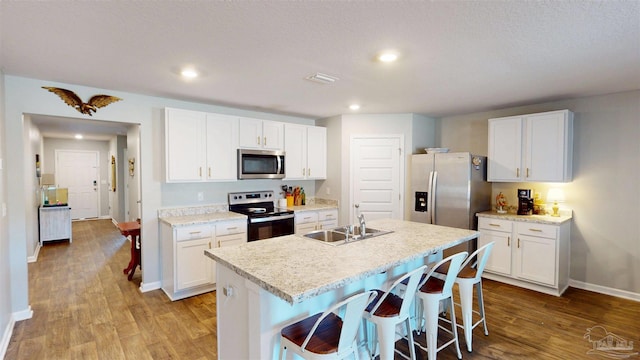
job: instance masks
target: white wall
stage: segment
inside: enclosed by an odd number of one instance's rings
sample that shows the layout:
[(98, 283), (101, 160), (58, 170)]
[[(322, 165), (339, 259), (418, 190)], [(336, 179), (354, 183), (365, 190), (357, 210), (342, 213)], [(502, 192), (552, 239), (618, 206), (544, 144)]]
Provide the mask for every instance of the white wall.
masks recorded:
[[(5, 97), (4, 121), (6, 132), (3, 137), (9, 149), (25, 149), (23, 114), (33, 114), (80, 118), (90, 118), (78, 113), (55, 96), (40, 87), (53, 86), (71, 89), (84, 99), (99, 93), (106, 93), (120, 97), (124, 100), (99, 110), (91, 119), (136, 124), (140, 124), (140, 155), (135, 166), (140, 170), (142, 209), (141, 220), (145, 235), (143, 242), (143, 268), (141, 289), (147, 290), (159, 287), (160, 275), (157, 210), (162, 206), (172, 206), (183, 200), (177, 195), (182, 188), (192, 192), (204, 191), (208, 196), (201, 205), (208, 203), (226, 203), (226, 189), (238, 187), (248, 190), (262, 190), (262, 183), (240, 182), (215, 184), (183, 185), (172, 184), (168, 188), (164, 184), (164, 160), (163, 115), (165, 107), (170, 107), (258, 118), (269, 120), (314, 125), (314, 120), (231, 108), (121, 92), (12, 76), (4, 76)], [(13, 313), (29, 311), (28, 286), (28, 275), (26, 261), (27, 228), (32, 226), (33, 215), (28, 212), (25, 197), (29, 188), (25, 183), (26, 161), (20, 156), (5, 159), (6, 171), (14, 175), (7, 182), (7, 203), (10, 210), (8, 218), (8, 240), (9, 245), (11, 309)], [(304, 186), (311, 188), (315, 182), (307, 181)], [(164, 202), (165, 189), (170, 200)], [(136, 153), (128, 148), (128, 157)]]
[[(621, 93), (560, 101), (443, 118), (438, 121), (439, 146), (460, 150), (466, 150), (487, 155), (487, 135), (489, 118), (563, 109), (568, 109), (574, 112), (573, 182), (560, 185), (564, 190), (568, 201), (563, 206), (574, 210), (571, 231), (571, 279), (579, 282), (633, 293), (640, 294), (640, 214), (638, 207), (640, 200), (640, 90)], [(555, 184), (529, 183), (493, 183), (493, 196), (502, 191), (515, 206), (515, 192), (517, 188), (533, 188), (546, 196), (546, 190)]]
[[(10, 282), (12, 269), (11, 266), (11, 245), (8, 234), (8, 220), (0, 208), (0, 358), (3, 358), (13, 329), (11, 298), (12, 290)], [(7, 199), (6, 183), (7, 177), (5, 156), (6, 152), (5, 129), (5, 123), (4, 80), (3, 82), (4, 75), (0, 68), (0, 162), (2, 165), (0, 169), (0, 207), (5, 207)], [(26, 256), (23, 261), (26, 263)]]
[[(350, 192), (350, 144), (352, 136), (363, 135), (400, 135), (404, 138), (405, 154), (405, 170), (408, 163), (409, 155), (417, 149), (434, 146), (435, 120), (424, 116), (413, 114), (359, 114), (355, 115), (343, 115), (319, 120), (318, 124), (328, 127), (328, 138), (332, 140), (328, 144), (328, 178), (319, 188), (318, 196), (332, 199), (339, 200), (339, 224), (346, 224), (350, 222), (349, 196)], [(409, 183), (410, 177), (405, 176), (405, 189), (409, 189)], [(409, 204), (405, 200), (405, 219), (408, 214)], [(330, 194), (325, 193), (330, 189)], [(335, 139), (340, 139), (340, 143)]]

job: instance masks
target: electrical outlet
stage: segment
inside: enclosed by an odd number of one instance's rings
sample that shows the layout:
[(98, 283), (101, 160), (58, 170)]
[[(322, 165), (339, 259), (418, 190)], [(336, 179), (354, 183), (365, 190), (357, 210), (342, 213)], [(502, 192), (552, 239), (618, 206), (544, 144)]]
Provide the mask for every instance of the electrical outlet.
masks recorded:
[(6, 203), (2, 203), (2, 217), (5, 217), (7, 212), (7, 210)]
[(232, 286), (228, 285), (223, 288), (223, 294), (228, 297), (233, 297), (234, 293), (233, 289), (234, 290)]
[(198, 201), (202, 201), (204, 200), (204, 196), (203, 192), (199, 192), (198, 191), (197, 196)]
[(326, 187), (326, 194), (329, 195), (331, 194), (331, 191), (329, 187)]

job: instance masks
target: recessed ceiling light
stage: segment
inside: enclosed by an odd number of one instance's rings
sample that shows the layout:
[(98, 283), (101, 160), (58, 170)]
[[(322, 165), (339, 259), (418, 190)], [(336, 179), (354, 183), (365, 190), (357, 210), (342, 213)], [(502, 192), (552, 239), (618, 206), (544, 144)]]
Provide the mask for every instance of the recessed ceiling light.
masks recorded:
[(382, 62), (388, 63), (396, 61), (398, 58), (398, 54), (394, 52), (390, 52), (389, 51), (381, 53), (378, 57), (378, 60)]
[(82, 139), (83, 137), (83, 135), (81, 134), (77, 134), (73, 137), (75, 137), (75, 139)]
[(354, 110), (358, 110), (360, 109), (360, 105), (358, 104), (353, 104), (349, 105), (349, 107), (350, 109), (356, 111)]
[(198, 73), (195, 69), (191, 68), (186, 68), (181, 70), (181, 74), (184, 78), (191, 79), (198, 77), (199, 74)]

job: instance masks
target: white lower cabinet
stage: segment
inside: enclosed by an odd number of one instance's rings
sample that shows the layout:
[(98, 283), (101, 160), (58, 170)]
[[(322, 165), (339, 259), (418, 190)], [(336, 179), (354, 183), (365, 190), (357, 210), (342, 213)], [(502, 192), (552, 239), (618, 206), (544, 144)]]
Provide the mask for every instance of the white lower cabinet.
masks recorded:
[(484, 277), (495, 280), (558, 296), (562, 294), (568, 286), (569, 276), (569, 261), (570, 221), (557, 224), (544, 224), (530, 221), (506, 220), (489, 217), (479, 217), (478, 226), (480, 233), (478, 240), (478, 248), (494, 240), (494, 247), (485, 269)]
[(215, 290), (215, 262), (204, 254), (205, 250), (217, 247), (239, 245), (247, 242), (246, 220), (238, 221), (223, 221), (194, 225), (174, 227), (161, 221), (162, 288), (169, 298), (173, 301)]
[(315, 210), (296, 212), (295, 215), (295, 234), (303, 235), (316, 230), (329, 229), (334, 228), (338, 226), (338, 209), (330, 209), (328, 210)]
[(39, 207), (39, 235), (40, 243), (42, 244), (46, 241), (54, 240), (69, 239), (70, 244), (72, 240), (71, 209), (69, 206), (56, 206), (52, 207)]

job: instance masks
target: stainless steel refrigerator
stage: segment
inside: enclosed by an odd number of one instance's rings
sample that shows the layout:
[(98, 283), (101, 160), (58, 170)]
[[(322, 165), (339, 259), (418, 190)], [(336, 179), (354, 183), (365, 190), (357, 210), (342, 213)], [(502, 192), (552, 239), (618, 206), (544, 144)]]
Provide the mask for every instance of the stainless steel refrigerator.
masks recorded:
[[(477, 229), (477, 221), (475, 213), (491, 209), (491, 184), (486, 181), (486, 156), (477, 156), (467, 152), (450, 153), (416, 154), (411, 157), (411, 193), (413, 204), (409, 220), (413, 221), (473, 230)], [(476, 249), (476, 241), (472, 240), (467, 243), (454, 247), (444, 252), (444, 256), (460, 251), (466, 251), (470, 253)]]

